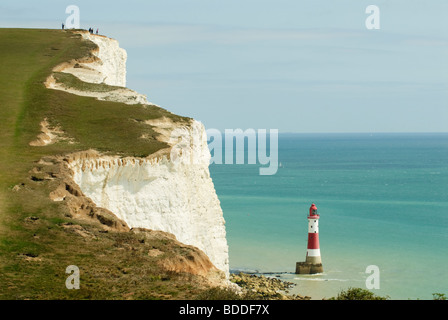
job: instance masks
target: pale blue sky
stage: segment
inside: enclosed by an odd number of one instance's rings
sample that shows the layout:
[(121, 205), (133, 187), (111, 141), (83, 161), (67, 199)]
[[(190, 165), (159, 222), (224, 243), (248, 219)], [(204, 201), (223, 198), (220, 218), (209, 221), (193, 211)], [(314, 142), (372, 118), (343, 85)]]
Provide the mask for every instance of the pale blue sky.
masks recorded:
[[(149, 100), (175, 113), (193, 117), (203, 122), (207, 128), (278, 129), (285, 132), (448, 132), (448, 0), (419, 1), (411, 0), (366, 1), (362, 0), (314, 1), (284, 0), (240, 0), (76, 1), (37, 0), (0, 3), (0, 27), (17, 27), (58, 28), (66, 18), (65, 8), (73, 3), (81, 9), (81, 28), (98, 27), (101, 33), (117, 39), (128, 52), (128, 87), (148, 95)], [(380, 8), (381, 30), (367, 30), (365, 26), (366, 8), (371, 3)]]

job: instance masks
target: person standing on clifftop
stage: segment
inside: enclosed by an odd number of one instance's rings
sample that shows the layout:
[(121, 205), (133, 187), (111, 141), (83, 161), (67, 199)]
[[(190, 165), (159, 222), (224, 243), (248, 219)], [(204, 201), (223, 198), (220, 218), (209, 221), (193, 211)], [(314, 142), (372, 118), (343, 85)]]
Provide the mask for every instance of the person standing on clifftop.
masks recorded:
[(96, 34), (97, 35), (98, 35), (99, 29), (97, 27)]
[(65, 26), (63, 22), (62, 25), (62, 30), (64, 30)]

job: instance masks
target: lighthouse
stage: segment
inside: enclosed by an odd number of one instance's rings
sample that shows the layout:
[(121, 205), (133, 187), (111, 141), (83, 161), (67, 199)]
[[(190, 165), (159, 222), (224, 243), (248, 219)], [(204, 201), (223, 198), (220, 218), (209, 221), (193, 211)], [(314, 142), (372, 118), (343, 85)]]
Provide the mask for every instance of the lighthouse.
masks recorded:
[(319, 231), (318, 224), (320, 216), (317, 212), (317, 206), (313, 203), (309, 209), (308, 222), (308, 241), (306, 258), (306, 262), (296, 262), (296, 274), (311, 274), (322, 273), (323, 271), (322, 263), (319, 244)]

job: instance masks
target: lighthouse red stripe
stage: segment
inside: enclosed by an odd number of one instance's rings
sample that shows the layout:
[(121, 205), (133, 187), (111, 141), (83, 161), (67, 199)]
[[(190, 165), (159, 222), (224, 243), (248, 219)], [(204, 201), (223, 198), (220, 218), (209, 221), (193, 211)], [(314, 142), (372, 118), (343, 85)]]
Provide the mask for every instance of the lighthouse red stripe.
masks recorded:
[(319, 234), (317, 233), (309, 233), (308, 236), (308, 249), (319, 249)]

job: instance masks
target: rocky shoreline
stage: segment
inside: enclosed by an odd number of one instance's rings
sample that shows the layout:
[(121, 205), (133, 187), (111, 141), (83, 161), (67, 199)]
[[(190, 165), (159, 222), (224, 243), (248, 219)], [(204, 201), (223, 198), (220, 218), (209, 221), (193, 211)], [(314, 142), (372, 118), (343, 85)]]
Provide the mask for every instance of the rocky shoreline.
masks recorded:
[(244, 293), (265, 299), (272, 300), (310, 300), (312, 297), (295, 294), (291, 296), (289, 293), (289, 289), (296, 285), (290, 282), (284, 281), (274, 277), (267, 277), (263, 275), (250, 274), (240, 273), (230, 275), (230, 281), (238, 285), (242, 289)]

